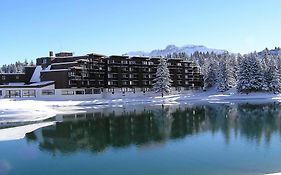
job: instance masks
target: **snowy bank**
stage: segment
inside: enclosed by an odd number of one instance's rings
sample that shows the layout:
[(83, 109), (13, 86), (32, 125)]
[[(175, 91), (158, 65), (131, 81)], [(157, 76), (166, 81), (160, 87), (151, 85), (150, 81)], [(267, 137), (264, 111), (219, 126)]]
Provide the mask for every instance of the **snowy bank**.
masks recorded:
[(97, 107), (107, 105), (109, 106), (118, 105), (135, 104), (133, 105), (142, 104), (176, 104), (184, 102), (201, 103), (216, 103), (245, 102), (276, 102), (281, 101), (281, 94), (265, 93), (258, 93), (242, 94), (238, 93), (234, 90), (230, 90), (223, 93), (219, 93), (214, 90), (210, 90), (205, 92), (200, 91), (196, 91), (184, 94), (176, 95), (170, 95), (162, 97), (160, 96), (143, 97), (133, 98), (112, 98), (98, 99), (82, 101), (69, 100), (65, 101), (51, 100), (47, 101), (39, 100), (16, 100), (8, 99), (0, 100), (0, 123), (7, 122), (41, 121), (50, 118), (56, 115), (56, 114), (69, 113), (73, 112), (74, 106), (95, 106)]
[(56, 122), (46, 122), (42, 123), (32, 124), (28, 125), (15, 127), (3, 129), (0, 130), (0, 141), (4, 141), (15, 140), (24, 138), (26, 134), (34, 131), (40, 128), (41, 128), (53, 125)]

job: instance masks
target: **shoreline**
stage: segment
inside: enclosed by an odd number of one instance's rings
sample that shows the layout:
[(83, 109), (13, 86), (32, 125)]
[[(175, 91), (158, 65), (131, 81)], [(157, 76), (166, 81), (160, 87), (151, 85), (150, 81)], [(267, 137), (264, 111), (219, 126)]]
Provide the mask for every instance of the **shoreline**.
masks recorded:
[(240, 103), (266, 103), (281, 102), (281, 94), (265, 93), (259, 93), (241, 94), (237, 93), (232, 90), (223, 93), (219, 93), (214, 90), (210, 91), (200, 92), (196, 92), (188, 94), (172, 95), (168, 95), (163, 97), (159, 96), (148, 97), (130, 98), (110, 98), (106, 99), (84, 100), (48, 100), (48, 101), (37, 99), (0, 99), (0, 124), (7, 123), (44, 121), (45, 120), (53, 117), (58, 114), (66, 112), (63, 108), (70, 108), (67, 110), (71, 112), (71, 108), (78, 107), (85, 108), (92, 106), (97, 108), (114, 106), (127, 105), (157, 105), (161, 104), (166, 105), (174, 105), (183, 103), (202, 104), (211, 104), (215, 103), (219, 104)]

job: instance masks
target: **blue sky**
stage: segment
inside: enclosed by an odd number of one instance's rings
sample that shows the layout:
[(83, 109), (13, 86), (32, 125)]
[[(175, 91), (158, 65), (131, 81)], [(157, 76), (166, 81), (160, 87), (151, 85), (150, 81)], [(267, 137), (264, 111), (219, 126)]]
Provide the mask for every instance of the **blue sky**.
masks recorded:
[(169, 44), (174, 44), (180, 46), (188, 44), (197, 44), (204, 45), (211, 48), (226, 49), (232, 52), (237, 52), (246, 53), (251, 51), (264, 49), (265, 47), (272, 48), (276, 46), (281, 46), (281, 0), (237, 0), (233, 1), (223, 0), (48, 0), (44, 1), (32, 0), (10, 0), (8, 1), (1, 1), (0, 10), (0, 64), (13, 62), (17, 60), (32, 59), (41, 56), (46, 56), (49, 50), (57, 51), (72, 51), (76, 54), (85, 54), (93, 52), (109, 55), (114, 54), (121, 54), (130, 51), (142, 50), (147, 51), (158, 48), (163, 48)]

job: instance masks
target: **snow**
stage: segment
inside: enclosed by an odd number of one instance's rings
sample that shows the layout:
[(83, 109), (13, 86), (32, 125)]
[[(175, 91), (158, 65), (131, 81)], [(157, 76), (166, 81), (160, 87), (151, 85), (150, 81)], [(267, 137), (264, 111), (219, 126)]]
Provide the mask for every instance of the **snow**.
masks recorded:
[(52, 117), (56, 115), (58, 113), (57, 112), (49, 107), (44, 103), (33, 100), (29, 100), (15, 101), (8, 99), (3, 99), (5, 100), (0, 100), (1, 105), (0, 106), (0, 123), (9, 123), (24, 122), (37, 121), (41, 121)]
[(57, 72), (64, 71), (68, 71), (68, 69), (55, 69), (51, 70), (44, 70), (40, 72)]
[(7, 83), (9, 84), (1, 85), (2, 86), (22, 86), (26, 84), (24, 83)]
[[(52, 63), (52, 65), (64, 65), (67, 64), (65, 65), (70, 64), (77, 64), (79, 62), (76, 61), (74, 62), (64, 62), (56, 63)], [(49, 68), (49, 70), (50, 70), (50, 69)]]
[(55, 122), (42, 122), (44, 123), (40, 123), (27, 125), (15, 127), (3, 129), (0, 130), (0, 141), (3, 141), (16, 140), (24, 138), (26, 134), (34, 131), (40, 128), (46, 127), (55, 124)]
[(54, 83), (54, 81), (42, 81), (40, 82), (35, 83), (28, 85), (24, 85), (27, 86), (41, 86), (48, 85)]
[(209, 52), (209, 53), (213, 52), (219, 54), (226, 52), (227, 51), (215, 49), (211, 49), (201, 45), (187, 45), (180, 47), (178, 47), (174, 45), (169, 45), (164, 49), (157, 49), (150, 52), (136, 51), (129, 52), (123, 55), (134, 56), (149, 56), (153, 57), (158, 56), (167, 56), (168, 54), (179, 53), (185, 53), (188, 55), (190, 55), (197, 51), (200, 52), (204, 53)]
[(0, 87), (6, 86), (17, 87), (21, 86), (28, 87), (41, 86), (48, 85), (54, 83), (54, 81), (40, 81), (42, 82), (31, 83), (33, 84), (18, 83), (9, 83), (4, 85), (0, 85)]
[(190, 102), (203, 103), (207, 102), (212, 103), (226, 102), (237, 101), (269, 101), (267, 102), (281, 101), (281, 94), (265, 93), (259, 93), (241, 94), (236, 92), (235, 87), (227, 91), (222, 93), (218, 93), (214, 87), (213, 89), (205, 92), (201, 91), (188, 91), (182, 94), (178, 95), (167, 95), (162, 98), (160, 94), (152, 96), (143, 96), (132, 98), (130, 96), (122, 98), (123, 97), (117, 98), (111, 97), (107, 98), (90, 100), (70, 100), (66, 101), (62, 100), (49, 99), (48, 101), (38, 100), (24, 100), (1, 99), (0, 102), (0, 123), (7, 122), (32, 121), (40, 121), (45, 119), (50, 118), (61, 112), (59, 109), (60, 107), (83, 106), (113, 105), (140, 104), (153, 104)]
[(42, 71), (42, 67), (40, 66), (36, 66), (36, 67), (30, 81), (31, 83), (40, 82), (40, 74), (41, 76), (40, 72)]

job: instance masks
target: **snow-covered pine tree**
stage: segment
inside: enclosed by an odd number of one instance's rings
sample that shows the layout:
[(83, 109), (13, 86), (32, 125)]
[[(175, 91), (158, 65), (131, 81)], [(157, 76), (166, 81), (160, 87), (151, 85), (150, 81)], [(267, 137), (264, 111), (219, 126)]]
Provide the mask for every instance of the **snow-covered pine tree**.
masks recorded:
[(239, 67), (239, 72), (238, 83), (237, 88), (239, 92), (246, 92), (246, 93), (259, 91), (262, 90), (263, 84), (263, 74), (261, 66), (256, 53), (252, 53), (250, 54), (245, 56), (241, 61)]
[(171, 84), (172, 80), (170, 79), (170, 75), (166, 60), (162, 58), (160, 58), (160, 62), (157, 68), (156, 77), (154, 80), (153, 86), (153, 90), (157, 93), (161, 93), (161, 94), (163, 98), (164, 94), (169, 94), (171, 91)]
[(260, 66), (260, 61), (258, 59), (258, 55), (255, 53), (251, 53), (248, 59), (250, 68), (250, 83), (251, 91), (258, 91), (262, 90), (263, 84), (263, 75), (261, 65)]
[(239, 66), (238, 77), (237, 88), (238, 92), (242, 92), (246, 93), (250, 92), (251, 89), (250, 84), (251, 77), (250, 76), (250, 68), (247, 56), (242, 56), (240, 54), (238, 58), (239, 62)]
[(235, 87), (237, 85), (238, 69), (238, 64), (237, 57), (235, 55), (231, 54), (232, 55), (228, 55), (227, 59), (226, 57), (227, 65), (228, 79), (228, 83), (229, 87)]
[(29, 65), (32, 66), (34, 66), (34, 64), (33, 60), (31, 60)]
[(207, 58), (205, 64), (203, 65), (204, 73), (203, 71), (204, 79), (204, 88), (208, 88), (215, 87), (217, 80), (217, 76), (218, 64), (216, 60), (218, 58), (214, 57), (212, 57), (208, 59)]
[(219, 62), (218, 73), (217, 89), (219, 92), (223, 92), (229, 90), (229, 87), (227, 79), (228, 79), (227, 68), (226, 61), (227, 60), (223, 59)]
[(261, 67), (263, 75), (263, 79), (262, 90), (266, 91), (270, 91), (270, 83), (272, 79), (272, 76), (269, 69), (269, 63), (271, 59), (269, 53), (268, 49), (266, 49), (265, 48), (264, 53), (261, 57), (262, 58), (258, 58), (261, 60)]
[(271, 59), (268, 66), (269, 70), (269, 74), (271, 75), (271, 80), (269, 84), (269, 87), (270, 91), (274, 92), (275, 93), (280, 93), (281, 91), (281, 76), (275, 61), (274, 59)]

